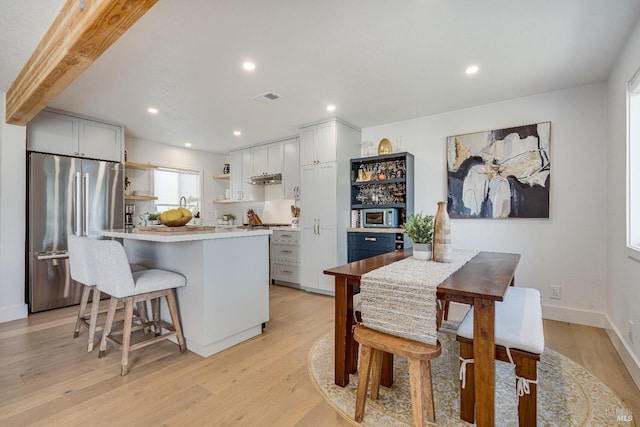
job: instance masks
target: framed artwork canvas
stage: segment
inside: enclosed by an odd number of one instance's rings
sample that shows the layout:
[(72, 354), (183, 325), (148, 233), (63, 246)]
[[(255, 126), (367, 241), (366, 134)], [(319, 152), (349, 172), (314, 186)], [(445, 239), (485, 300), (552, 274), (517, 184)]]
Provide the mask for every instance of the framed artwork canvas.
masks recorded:
[(549, 218), (550, 164), (550, 138), (551, 122), (544, 122), (535, 124), (447, 137), (448, 214), (452, 218)]

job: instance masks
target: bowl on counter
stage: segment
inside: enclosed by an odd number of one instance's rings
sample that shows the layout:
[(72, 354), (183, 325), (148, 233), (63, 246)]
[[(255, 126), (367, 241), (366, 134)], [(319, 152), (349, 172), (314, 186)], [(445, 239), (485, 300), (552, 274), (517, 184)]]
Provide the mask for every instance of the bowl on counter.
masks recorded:
[(191, 221), (192, 217), (182, 217), (175, 220), (164, 222), (160, 220), (161, 223), (166, 226), (173, 227), (182, 226), (186, 225), (189, 221)]

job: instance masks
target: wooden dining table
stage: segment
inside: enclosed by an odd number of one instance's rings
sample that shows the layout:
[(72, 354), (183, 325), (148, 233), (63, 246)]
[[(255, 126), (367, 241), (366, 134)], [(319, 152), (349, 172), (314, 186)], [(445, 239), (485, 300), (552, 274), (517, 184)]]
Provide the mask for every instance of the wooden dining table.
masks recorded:
[[(494, 425), (495, 389), (495, 302), (502, 300), (508, 286), (513, 285), (515, 270), (520, 258), (519, 254), (488, 252), (480, 252), (440, 284), (437, 288), (437, 295), (439, 299), (474, 305), (474, 355), (476, 424), (481, 427)], [(335, 384), (344, 387), (349, 383), (349, 375), (357, 371), (357, 344), (353, 337), (354, 314), (353, 309), (354, 287), (360, 286), (361, 277), (368, 272), (406, 258), (412, 256), (412, 247), (361, 260), (324, 270), (324, 274), (335, 276)], [(393, 383), (393, 356), (386, 353), (383, 362), (382, 384), (388, 387)]]

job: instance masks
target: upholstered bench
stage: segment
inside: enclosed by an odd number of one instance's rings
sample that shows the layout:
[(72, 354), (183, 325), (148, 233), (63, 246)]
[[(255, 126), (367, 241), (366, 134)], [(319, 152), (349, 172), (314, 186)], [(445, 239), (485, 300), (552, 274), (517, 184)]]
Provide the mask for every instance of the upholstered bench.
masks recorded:
[[(495, 303), (495, 328), (496, 360), (507, 362), (515, 365), (516, 389), (518, 401), (519, 426), (535, 426), (537, 418), (537, 363), (544, 348), (544, 335), (542, 321), (540, 293), (537, 289), (509, 287), (502, 302)], [(473, 357), (473, 308), (471, 308), (460, 325), (457, 334), (457, 339), (460, 343), (460, 359), (461, 395), (460, 418), (473, 424), (475, 417), (475, 403)]]

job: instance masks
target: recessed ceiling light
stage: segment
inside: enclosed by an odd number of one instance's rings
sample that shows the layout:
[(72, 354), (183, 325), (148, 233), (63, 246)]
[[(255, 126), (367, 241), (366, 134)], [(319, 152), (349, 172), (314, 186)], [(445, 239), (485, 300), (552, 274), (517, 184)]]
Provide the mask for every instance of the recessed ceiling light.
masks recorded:
[(326, 107), (327, 112), (328, 111), (334, 111), (336, 110), (336, 106), (331, 104)]
[(235, 136), (239, 136), (243, 133), (242, 132), (238, 130), (234, 130), (236, 131), (233, 131), (233, 133)]
[(183, 144), (185, 145), (183, 146), (187, 147), (191, 147), (192, 144), (189, 142), (187, 142)]
[(473, 65), (466, 68), (465, 73), (470, 75), (474, 74), (478, 72), (479, 68), (477, 65)]
[(243, 69), (248, 70), (246, 71), (251, 71), (255, 70), (256, 67), (254, 63), (249, 61), (245, 61), (243, 64)]
[(158, 109), (157, 108), (150, 107), (147, 111), (151, 114), (156, 114), (158, 113)]

